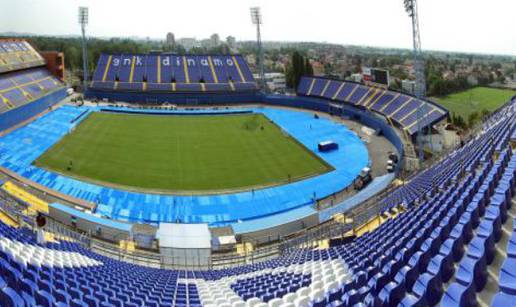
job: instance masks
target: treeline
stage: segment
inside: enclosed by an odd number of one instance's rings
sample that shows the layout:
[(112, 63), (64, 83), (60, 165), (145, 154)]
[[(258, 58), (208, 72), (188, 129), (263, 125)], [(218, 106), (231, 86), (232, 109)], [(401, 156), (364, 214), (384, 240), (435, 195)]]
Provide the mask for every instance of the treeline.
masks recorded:
[[(186, 54), (185, 48), (178, 44), (171, 46), (165, 44), (164, 42), (115, 38), (107, 39), (90, 38), (87, 40), (88, 64), (90, 73), (94, 71), (101, 53), (148, 53), (154, 50), (159, 50), (167, 52), (173, 52), (177, 54)], [(58, 37), (33, 36), (29, 37), (24, 37), (40, 51), (60, 51), (65, 53), (65, 65), (67, 69), (73, 71), (82, 70), (82, 46), (81, 39), (77, 37), (66, 38)], [(226, 44), (222, 43), (221, 45), (213, 48), (195, 47), (189, 50), (187, 54), (201, 54), (212, 53), (227, 54), (231, 51)]]
[[(457, 61), (449, 60), (441, 60), (430, 57), (426, 59), (425, 71), (427, 88), (427, 96), (444, 96), (449, 94), (466, 90), (476, 86), (486, 86), (496, 81), (492, 71), (497, 72), (497, 62), (490, 65), (481, 65), (475, 69), (473, 74), (476, 79), (476, 83), (469, 82), (465, 74), (459, 74), (455, 75), (457, 68), (461, 63)], [(454, 74), (452, 77), (446, 78), (444, 76), (445, 71)], [(496, 76), (500, 80), (504, 80), (503, 75)]]
[(472, 86), (468, 82), (466, 78), (462, 77), (454, 78), (456, 79), (447, 80), (434, 74), (427, 77), (427, 96), (444, 96), (456, 92), (462, 91), (468, 89)]

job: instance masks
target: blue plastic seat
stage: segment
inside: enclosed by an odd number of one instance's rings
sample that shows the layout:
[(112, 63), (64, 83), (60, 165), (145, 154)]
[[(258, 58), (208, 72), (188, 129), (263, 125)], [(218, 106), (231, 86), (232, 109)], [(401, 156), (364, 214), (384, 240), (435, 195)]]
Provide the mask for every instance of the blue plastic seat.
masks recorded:
[[(509, 257), (516, 258), (516, 232), (513, 231), (512, 235), (508, 242), (507, 249), (507, 256)], [(515, 227), (516, 225), (516, 224), (514, 225)]]
[(439, 275), (439, 277), (443, 282), (447, 282), (451, 277), (453, 275), (454, 269), (452, 257), (451, 255), (447, 256), (442, 255), (438, 254), (432, 258), (427, 269), (428, 272), (434, 275)]
[(32, 281), (28, 279), (24, 278), (20, 281), (20, 288), (21, 292), (23, 292), (31, 296), (34, 296), (37, 291), (37, 285)]
[(424, 297), (418, 297), (412, 294), (407, 294), (399, 304), (398, 306), (407, 307), (423, 307), (428, 306), (428, 304), (425, 299)]
[(430, 251), (428, 250), (426, 251), (418, 251), (411, 257), (409, 261), (409, 265), (414, 268), (420, 273), (424, 272), (431, 258), (430, 257)]
[(501, 222), (504, 224), (508, 217), (507, 210), (507, 202), (504, 195), (496, 194), (491, 197), (489, 206), (495, 206), (499, 208), (500, 210), (501, 218)]
[(483, 289), (487, 280), (487, 269), (486, 265), (485, 258), (476, 259), (466, 256), (460, 263), (456, 275), (456, 281), (460, 283), (465, 286), (473, 283), (475, 286), (475, 290), (479, 291)]
[(54, 297), (48, 292), (43, 290), (39, 290), (39, 291), (35, 293), (35, 299), (38, 305), (41, 306), (46, 307), (50, 307), (54, 305), (55, 301), (54, 302)]
[(57, 289), (52, 292), (52, 294), (56, 303), (63, 303), (66, 305), (68, 305), (70, 301), (74, 300), (72, 298), (65, 290)]
[(450, 238), (444, 241), (442, 245), (441, 246), (439, 253), (443, 255), (443, 256), (447, 256), (451, 255), (453, 257), (453, 261), (457, 262), (461, 259), (464, 253), (463, 239), (460, 236), (456, 238)]
[(23, 307), (26, 305), (23, 299), (18, 294), (15, 290), (9, 287), (5, 287), (2, 289), (0, 289), (0, 306), (5, 307)]
[(499, 282), (499, 287), (502, 292), (512, 295), (516, 295), (516, 258), (508, 257), (504, 262), (500, 271)]
[[(359, 302), (360, 300), (360, 295), (359, 291), (352, 289), (351, 290), (347, 292), (342, 295), (341, 300), (345, 306), (351, 306)], [(330, 301), (334, 301), (336, 300), (331, 300), (330, 298)]]
[[(387, 279), (393, 279), (396, 274), (400, 269), (403, 265), (399, 262), (393, 259), (385, 264), (382, 269), (382, 274), (384, 274), (385, 275)], [(386, 283), (382, 284), (385, 285), (385, 284)]]
[(370, 293), (364, 298), (364, 304), (369, 307), (380, 307), (382, 306), (382, 302), (377, 296)]
[(465, 286), (456, 282), (449, 285), (447, 290), (444, 294), (440, 303), (442, 307), (476, 307), (477, 305), (476, 299), (475, 290), (473, 283)]
[(81, 301), (82, 299), (82, 292), (77, 288), (68, 288), (68, 292), (71, 296), (73, 300), (74, 299)]
[(480, 223), (478, 203), (471, 202), (466, 209), (465, 217), (471, 220), (472, 226), (474, 228), (478, 227), (479, 223)]
[(512, 295), (501, 292), (498, 292), (494, 297), (492, 302), (491, 305), (493, 307), (499, 307), (516, 306), (516, 295)]
[(401, 300), (405, 294), (405, 287), (403, 283), (399, 284), (394, 282), (390, 282), (379, 292), (381, 293), (377, 296), (382, 302), (384, 306), (396, 306)]
[(369, 280), (368, 285), (372, 294), (377, 295), (389, 280), (389, 276), (385, 274), (381, 273), (378, 273), (375, 275)]
[(19, 283), (23, 277), (23, 276), (19, 270), (14, 267), (8, 262), (3, 259), (0, 259), (0, 272), (4, 279), (11, 288), (18, 292), (20, 289), (20, 283)]
[(424, 302), (425, 301), (432, 306), (438, 303), (442, 295), (442, 282), (439, 275), (433, 275), (429, 273), (424, 273), (418, 278), (412, 289), (412, 293), (413, 293), (419, 298), (424, 298)]
[(417, 268), (414, 268), (408, 265), (402, 267), (396, 275), (395, 277), (395, 281), (399, 284), (403, 285), (405, 289), (412, 289), (413, 285), (417, 279), (417, 278), (419, 274)]
[(495, 241), (497, 242), (500, 240), (502, 233), (502, 216), (501, 212), (500, 207), (494, 206), (488, 206), (486, 210), (486, 213), (484, 217), (484, 220), (489, 221), (492, 225), (494, 236)]
[(91, 295), (88, 294), (83, 297), (84, 302), (88, 304), (90, 306), (96, 306), (98, 307), (100, 305), (100, 301), (95, 297)]
[(459, 223), (457, 224), (456, 225), (452, 231), (450, 236), (453, 237), (454, 231), (457, 231), (462, 237), (465, 243), (469, 243), (469, 242), (473, 237), (473, 225), (471, 215), (471, 213), (466, 213), (459, 218)]
[(493, 262), (495, 255), (495, 248), (494, 235), (490, 236), (484, 237), (477, 236), (470, 242), (468, 251), (468, 255), (473, 258), (480, 258), (477, 256), (481, 255), (477, 252), (483, 252), (483, 256), (485, 257), (487, 266)]
[(81, 300), (75, 299), (74, 299), (70, 302), (70, 307), (91, 307), (86, 303)]

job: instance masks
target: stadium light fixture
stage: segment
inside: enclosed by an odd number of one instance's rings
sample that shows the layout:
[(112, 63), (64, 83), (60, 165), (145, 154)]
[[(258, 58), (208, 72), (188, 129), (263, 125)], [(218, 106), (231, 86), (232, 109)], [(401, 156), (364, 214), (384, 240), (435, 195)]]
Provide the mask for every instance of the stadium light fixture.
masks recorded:
[[(419, 99), (423, 99), (426, 95), (426, 88), (425, 73), (424, 60), (422, 52), (420, 35), (417, 0), (403, 0), (405, 9), (412, 21), (413, 51), (413, 67), (416, 80), (415, 81), (415, 96)], [(420, 168), (423, 166), (422, 163), (424, 158), (423, 147), (423, 139), (422, 141), (424, 127), (423, 123), (425, 115), (421, 105), (417, 110), (417, 123), (418, 131), (417, 135), (418, 151), (418, 157)], [(432, 142), (430, 138), (430, 149)]]
[(409, 17), (412, 17), (414, 13), (414, 5), (413, 0), (404, 0), (404, 4), (406, 12), (409, 14)]
[(261, 24), (262, 24), (262, 17), (260, 7), (252, 7), (250, 8), (251, 14), (252, 23), (256, 25)]
[(79, 7), (79, 23), (81, 26), (85, 26), (88, 24), (89, 18), (89, 12), (88, 7)]
[(260, 7), (251, 7), (250, 10), (251, 16), (251, 20), (254, 25), (256, 25), (257, 33), (257, 50), (258, 48), (257, 57), (259, 71), (260, 83), (261, 89), (265, 89), (264, 65), (264, 59), (262, 43), (261, 38), (261, 31), (260, 27), (263, 23), (263, 21)]
[(85, 94), (87, 89), (88, 77), (88, 68), (87, 53), (86, 36), (85, 31), (89, 21), (89, 11), (88, 7), (79, 7), (78, 19), (80, 26), (81, 24), (82, 36), (82, 44), (83, 66), (83, 93)]

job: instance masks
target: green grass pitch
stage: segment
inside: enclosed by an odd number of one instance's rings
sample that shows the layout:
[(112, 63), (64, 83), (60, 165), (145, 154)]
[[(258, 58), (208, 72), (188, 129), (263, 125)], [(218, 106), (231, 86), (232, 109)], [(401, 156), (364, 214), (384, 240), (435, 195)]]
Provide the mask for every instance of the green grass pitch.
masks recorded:
[(512, 96), (516, 95), (516, 91), (482, 87), (477, 87), (475, 88), (442, 97), (440, 97), (434, 99), (450, 111), (450, 114), (453, 113), (460, 115), (467, 120), (470, 114), (476, 111), (481, 113), (483, 109), (490, 111), (496, 110), (499, 107), (508, 101)]
[(138, 115), (106, 113), (92, 113), (88, 118), (35, 161), (35, 165), (59, 173), (87, 181), (138, 190), (143, 190), (160, 192), (193, 193), (240, 190), (286, 183), (289, 179), (293, 181), (331, 171), (332, 167), (289, 136), (262, 114), (217, 115), (213, 116), (172, 116)]

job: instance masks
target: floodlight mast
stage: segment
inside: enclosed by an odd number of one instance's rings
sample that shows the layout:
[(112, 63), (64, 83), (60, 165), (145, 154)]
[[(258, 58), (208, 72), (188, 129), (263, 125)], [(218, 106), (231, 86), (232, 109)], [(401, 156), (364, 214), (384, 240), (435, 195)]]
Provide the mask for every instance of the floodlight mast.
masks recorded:
[(88, 66), (87, 53), (86, 36), (85, 31), (88, 24), (89, 16), (89, 12), (88, 7), (79, 7), (79, 13), (78, 17), (80, 26), (81, 24), (82, 36), (82, 44), (83, 66), (83, 93), (85, 94), (87, 90), (88, 82)]
[(257, 37), (257, 57), (259, 73), (260, 83), (260, 88), (265, 89), (264, 65), (264, 58), (262, 42), (261, 37), (261, 30), (260, 28), (263, 22), (260, 7), (250, 7), (251, 16), (252, 24), (256, 25)]
[[(417, 98), (421, 100), (426, 96), (426, 90), (425, 73), (424, 60), (421, 47), (417, 0), (404, 0), (405, 9), (412, 21), (413, 47), (413, 67), (416, 80), (415, 83), (414, 93)], [(422, 141), (425, 117), (424, 119), (423, 103), (417, 110), (417, 128), (418, 158), (420, 167), (421, 167), (424, 159), (423, 144), (423, 139)]]

